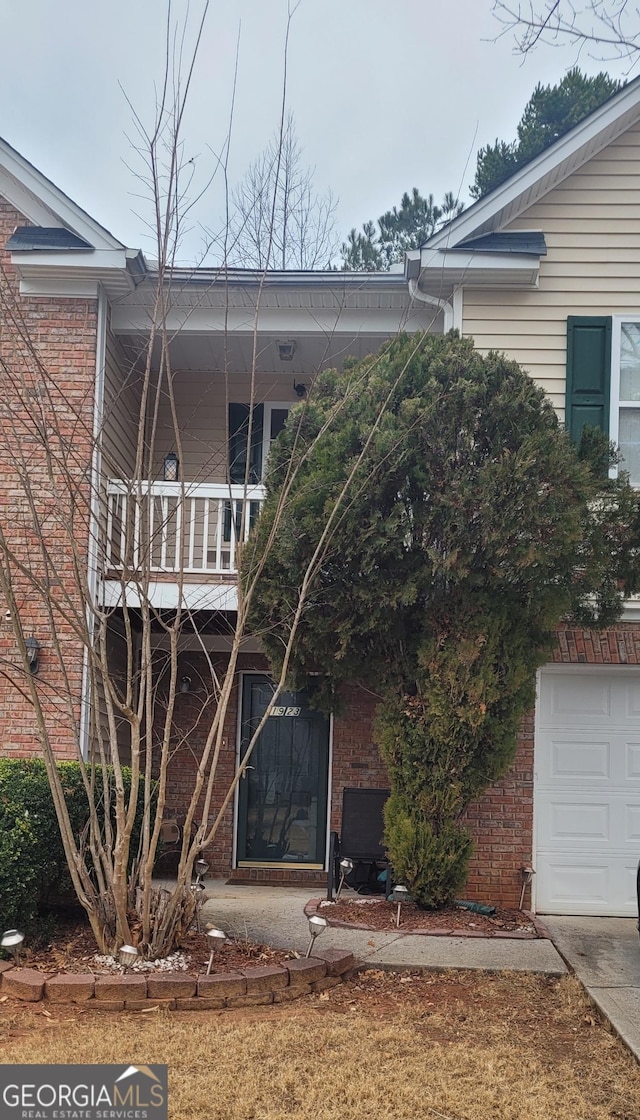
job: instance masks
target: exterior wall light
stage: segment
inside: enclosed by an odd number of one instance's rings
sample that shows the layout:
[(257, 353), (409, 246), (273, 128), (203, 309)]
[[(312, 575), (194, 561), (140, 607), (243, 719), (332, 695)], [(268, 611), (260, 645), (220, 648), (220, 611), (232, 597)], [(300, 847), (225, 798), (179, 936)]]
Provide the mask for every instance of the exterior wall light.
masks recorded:
[(39, 666), (39, 659), (40, 645), (35, 636), (31, 635), (26, 637), (25, 642), (26, 654), (29, 668), (32, 674), (37, 674)]
[(179, 692), (183, 694), (189, 693), (191, 689), (191, 677), (185, 675), (180, 679), (179, 684)]
[(177, 454), (172, 451), (167, 454), (164, 458), (163, 465), (163, 478), (165, 482), (177, 482), (179, 474), (179, 460)]
[(298, 397), (298, 398), (302, 399), (306, 396), (307, 392), (307, 388), (305, 384), (301, 383), (296, 383), (294, 378), (293, 387), (294, 391)]

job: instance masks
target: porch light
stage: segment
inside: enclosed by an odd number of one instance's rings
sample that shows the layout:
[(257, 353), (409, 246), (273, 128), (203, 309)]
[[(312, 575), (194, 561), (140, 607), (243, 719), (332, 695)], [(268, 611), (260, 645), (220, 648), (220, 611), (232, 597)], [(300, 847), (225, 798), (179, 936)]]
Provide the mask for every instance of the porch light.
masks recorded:
[(306, 396), (307, 392), (307, 388), (305, 384), (301, 383), (296, 383), (294, 378), (293, 384), (293, 388), (298, 398), (302, 399)]
[(210, 948), (210, 955), (206, 975), (210, 975), (211, 970), (213, 963), (214, 956), (217, 951), (227, 939), (225, 932), (219, 929), (213, 928), (207, 931), (206, 935)]
[(346, 857), (340, 860), (340, 878), (338, 888), (336, 894), (336, 901), (339, 901), (342, 889), (345, 882), (346, 876), (352, 872), (354, 868), (354, 861)]
[(179, 473), (179, 460), (177, 454), (172, 451), (167, 454), (164, 458), (163, 465), (163, 477), (165, 482), (177, 482)]
[(184, 694), (189, 693), (191, 689), (191, 677), (185, 675), (180, 679), (179, 684), (179, 693)]
[(328, 926), (328, 920), (317, 915), (312, 915), (308, 920), (309, 926), (310, 940), (308, 948), (306, 953), (306, 957), (309, 958), (316, 939)]
[(38, 673), (40, 645), (36, 637), (32, 635), (25, 638), (25, 644), (27, 660), (30, 672), (34, 674)]
[(295, 340), (277, 341), (277, 343), (280, 361), (287, 362), (292, 361), (296, 348)]
[(2, 948), (12, 951), (14, 956), (14, 963), (17, 968), (20, 962), (20, 949), (25, 939), (25, 935), (15, 929), (4, 931), (0, 944)]
[(140, 955), (138, 950), (135, 946), (123, 944), (118, 951), (118, 959), (120, 964), (126, 971), (136, 963)]

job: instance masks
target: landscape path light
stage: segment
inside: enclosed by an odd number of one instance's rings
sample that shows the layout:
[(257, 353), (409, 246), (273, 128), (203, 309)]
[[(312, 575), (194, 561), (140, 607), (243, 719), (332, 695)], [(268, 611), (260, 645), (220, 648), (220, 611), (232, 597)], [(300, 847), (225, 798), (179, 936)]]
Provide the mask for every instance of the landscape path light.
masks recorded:
[(125, 944), (120, 947), (118, 951), (118, 958), (120, 965), (124, 968), (125, 972), (136, 963), (140, 956), (138, 949), (134, 946)]
[(208, 929), (206, 934), (210, 948), (210, 954), (209, 961), (207, 966), (206, 975), (210, 975), (213, 963), (215, 953), (220, 949), (222, 945), (227, 939), (226, 934), (221, 930), (216, 928)]
[(16, 929), (4, 931), (0, 944), (2, 948), (13, 952), (15, 966), (18, 967), (20, 962), (20, 949), (25, 939), (25, 935)]
[(308, 948), (306, 953), (306, 957), (309, 958), (311, 954), (312, 948), (316, 939), (328, 926), (328, 920), (317, 915), (311, 915), (308, 920), (309, 924), (310, 940)]
[(345, 882), (346, 876), (352, 872), (354, 868), (354, 861), (345, 857), (340, 860), (340, 878), (338, 888), (336, 894), (336, 901), (339, 901), (342, 889)]
[(397, 903), (396, 923), (396, 927), (399, 928), (400, 922), (402, 904), (413, 901), (410, 893), (407, 887), (403, 885), (396, 885), (394, 888), (390, 897), (390, 901)]

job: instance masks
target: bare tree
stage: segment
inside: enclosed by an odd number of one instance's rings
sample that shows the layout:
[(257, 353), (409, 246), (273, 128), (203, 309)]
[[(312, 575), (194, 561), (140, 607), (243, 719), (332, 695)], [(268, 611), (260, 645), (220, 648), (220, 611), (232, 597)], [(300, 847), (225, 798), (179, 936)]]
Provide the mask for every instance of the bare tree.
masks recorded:
[(229, 265), (261, 269), (294, 269), (307, 270), (329, 267), (339, 248), (335, 219), (337, 203), (330, 190), (324, 195), (317, 194), (313, 182), (315, 169), (305, 166), (292, 114), (288, 114), (281, 132), (276, 133), (265, 149), (249, 167), (240, 182), (232, 192), (229, 228), (227, 238)]
[[(196, 532), (204, 549), (208, 538), (203, 521), (188, 524), (184, 512), (194, 496), (188, 482), (178, 480), (158, 500), (151, 484), (168, 441), (181, 459), (183, 434), (172, 359), (174, 298), (180, 295), (180, 275), (173, 268), (189, 201), (192, 165), (183, 155), (181, 129), (206, 10), (205, 6), (191, 58), (183, 60), (184, 31), (167, 24), (166, 72), (151, 130), (137, 118), (139, 154), (144, 158), (143, 185), (153, 202), (157, 260), (147, 338), (119, 374), (121, 386), (106, 406), (88, 383), (63, 385), (59, 369), (44, 360), (37, 322), (25, 315), (14, 274), (0, 274), (0, 371), (4, 388), (0, 417), (0, 457), (5, 469), (5, 515), (0, 523), (0, 591), (14, 634), (15, 652), (4, 645), (1, 670), (30, 706), (52, 793), (72, 882), (102, 952), (133, 942), (149, 957), (169, 953), (193, 919), (196, 904), (191, 887), (194, 862), (213, 844), (269, 714), (269, 707), (255, 728), (231, 779), (221, 772), (227, 718), (255, 591), (302, 462), (288, 471), (263, 555), (256, 556), (238, 589), (235, 619), (228, 631), (229, 650), (224, 663), (206, 648), (194, 609), (185, 604), (187, 558), (193, 550)], [(200, 739), (195, 773), (189, 788), (176, 877), (171, 888), (159, 888), (152, 878), (168, 803), (168, 779), (172, 759), (196, 728)], [(326, 514), (325, 528), (307, 565), (292, 610), (289, 641), (274, 689), (273, 704), (285, 684), (291, 651), (312, 585), (338, 521), (349, 514), (351, 484), (368, 444)], [(243, 481), (218, 503), (218, 519), (228, 517), (227, 547), (239, 569), (253, 505), (250, 457), (254, 408), (249, 408)], [(72, 742), (87, 795), (87, 826), (80, 837), (72, 829), (59, 762), (58, 741)], [(196, 642), (204, 665), (194, 709), (186, 723), (179, 712), (181, 643), (186, 633)], [(112, 442), (127, 411), (131, 417), (130, 475), (116, 486), (107, 487)], [(176, 556), (177, 601), (170, 611), (157, 607), (153, 589), (167, 548)], [(249, 399), (257, 402), (258, 317), (270, 254), (269, 247), (255, 295)], [(46, 631), (42, 672), (34, 673), (29, 630), (35, 617)], [(97, 591), (106, 571), (117, 572), (118, 596), (108, 603)], [(301, 424), (313, 401), (313, 388), (292, 414), (290, 424)], [(96, 326), (90, 300), (78, 316), (77, 331)], [(136, 810), (141, 798), (144, 809), (140, 842), (134, 849)], [(276, 216), (267, 229), (267, 244), (282, 232)], [(290, 137), (283, 92), (280, 134)], [(225, 398), (230, 399), (228, 367), (225, 359)], [(80, 649), (84, 659), (82, 673), (74, 652)], [(224, 269), (210, 282), (225, 284)], [(161, 416), (169, 416), (168, 431), (162, 428)], [(348, 397), (360, 390), (354, 379)], [(336, 402), (335, 415), (347, 404)], [(129, 779), (122, 758), (128, 757)]]
[(524, 54), (532, 52), (539, 43), (557, 44), (563, 41), (575, 45), (578, 50), (594, 48), (599, 59), (623, 59), (634, 65), (640, 51), (640, 18), (637, 6), (625, 0), (587, 0), (581, 3), (574, 3), (570, 0), (529, 0), (525, 3), (513, 3), (509, 0), (494, 0), (494, 13), (506, 32), (513, 31), (515, 35), (516, 52)]

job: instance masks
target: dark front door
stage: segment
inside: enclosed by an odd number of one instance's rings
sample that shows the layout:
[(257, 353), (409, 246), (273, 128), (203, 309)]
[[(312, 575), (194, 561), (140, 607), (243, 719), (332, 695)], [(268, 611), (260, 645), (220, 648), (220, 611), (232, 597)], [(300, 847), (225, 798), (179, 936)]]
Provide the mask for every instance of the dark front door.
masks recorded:
[[(240, 782), (237, 859), (239, 864), (256, 863), (323, 866), (325, 861), (329, 741), (329, 724), (325, 717), (309, 708), (304, 693), (281, 693), (250, 757), (250, 767)], [(241, 744), (241, 758), (246, 750), (253, 730), (272, 701), (274, 685), (268, 676), (248, 675), (243, 678)]]

